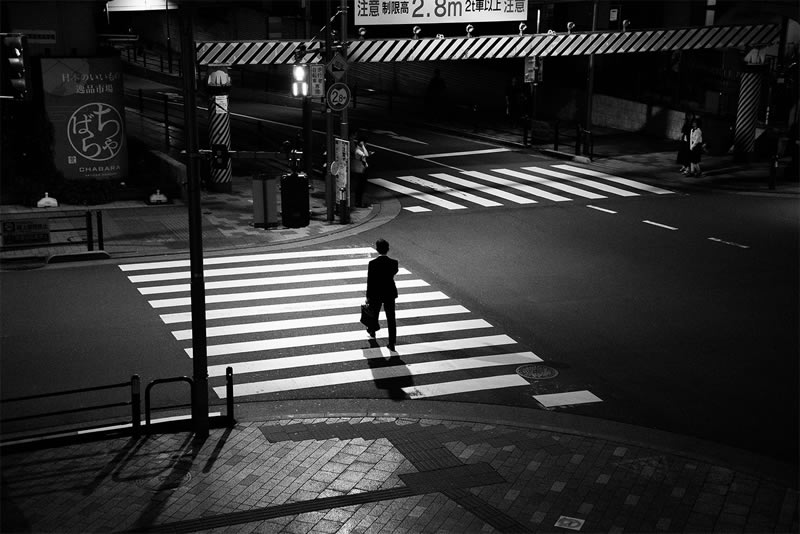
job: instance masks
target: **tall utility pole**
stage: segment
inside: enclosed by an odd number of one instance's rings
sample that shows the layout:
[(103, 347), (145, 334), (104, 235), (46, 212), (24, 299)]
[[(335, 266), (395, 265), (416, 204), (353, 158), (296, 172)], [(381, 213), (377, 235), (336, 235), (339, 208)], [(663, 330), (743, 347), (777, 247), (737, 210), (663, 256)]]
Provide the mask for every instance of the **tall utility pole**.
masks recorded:
[(199, 175), (197, 171), (198, 151), (198, 138), (196, 112), (195, 65), (195, 52), (193, 34), (193, 15), (194, 7), (191, 2), (185, 1), (180, 4), (181, 63), (184, 88), (184, 112), (187, 161), (187, 173), (189, 209), (190, 281), (191, 318), (192, 322), (193, 382), (192, 416), (193, 426), (196, 437), (207, 437), (209, 433), (208, 404), (208, 382), (205, 295), (204, 284), (202, 238), (202, 219)]
[[(325, 178), (326, 182), (326, 190), (327, 222), (332, 223), (334, 220), (334, 208), (336, 196), (336, 184), (331, 169), (334, 156), (333, 123), (333, 116), (331, 108), (326, 104), (325, 108), (326, 128), (326, 153), (327, 157), (326, 174)], [(333, 58), (333, 45), (331, 31), (332, 18), (331, 7), (331, 0), (326, 0), (325, 53), (325, 61), (327, 66)], [(330, 76), (326, 72), (326, 77)]]
[[(588, 62), (587, 93), (585, 130), (587, 133), (591, 131), (592, 125), (592, 106), (593, 94), (594, 72), (594, 54), (589, 54)], [(598, 0), (593, 0), (592, 27), (592, 34), (596, 31), (598, 4)], [(583, 134), (582, 136), (584, 140), (583, 145), (583, 153), (586, 154), (589, 140)]]
[[(345, 59), (347, 58), (347, 50), (346, 46), (348, 34), (347, 29), (348, 20), (347, 13), (347, 0), (341, 0), (340, 6), (341, 32), (340, 43), (341, 41), (341, 48), (340, 52)], [(341, 116), (340, 135), (343, 140), (348, 141), (349, 139), (348, 111), (346, 106), (341, 112)], [(345, 72), (342, 82), (347, 83), (347, 77)], [(347, 199), (347, 205), (350, 206), (350, 199)]]

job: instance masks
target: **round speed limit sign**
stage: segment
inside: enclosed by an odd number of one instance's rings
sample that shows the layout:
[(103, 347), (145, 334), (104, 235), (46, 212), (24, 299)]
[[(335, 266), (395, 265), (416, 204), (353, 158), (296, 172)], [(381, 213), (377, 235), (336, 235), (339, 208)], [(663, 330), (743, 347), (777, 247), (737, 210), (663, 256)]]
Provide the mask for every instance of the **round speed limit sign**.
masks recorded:
[(326, 92), (326, 100), (329, 108), (335, 111), (340, 111), (344, 109), (349, 105), (351, 98), (351, 93), (349, 88), (345, 83), (338, 82), (331, 85)]

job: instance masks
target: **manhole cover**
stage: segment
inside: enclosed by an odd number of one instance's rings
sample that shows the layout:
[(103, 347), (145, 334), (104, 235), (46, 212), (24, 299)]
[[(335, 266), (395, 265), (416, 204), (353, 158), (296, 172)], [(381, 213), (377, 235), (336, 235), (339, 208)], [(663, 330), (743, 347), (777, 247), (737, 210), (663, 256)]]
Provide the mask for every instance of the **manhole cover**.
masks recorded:
[(558, 370), (543, 364), (526, 364), (516, 368), (516, 373), (524, 378), (535, 380), (548, 379), (553, 378), (558, 375)]

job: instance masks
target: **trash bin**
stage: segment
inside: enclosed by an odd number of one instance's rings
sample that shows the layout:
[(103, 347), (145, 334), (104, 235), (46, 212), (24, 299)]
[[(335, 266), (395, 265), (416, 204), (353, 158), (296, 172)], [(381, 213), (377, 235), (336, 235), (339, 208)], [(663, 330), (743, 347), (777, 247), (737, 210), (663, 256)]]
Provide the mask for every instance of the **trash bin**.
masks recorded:
[(278, 177), (262, 173), (253, 176), (252, 187), (254, 227), (259, 228), (270, 228), (277, 227), (279, 223), (278, 219), (277, 198), (277, 187)]
[(284, 174), (281, 178), (281, 214), (283, 226), (290, 228), (298, 228), (308, 226), (310, 221), (309, 188), (309, 182), (306, 174), (301, 172), (294, 172), (289, 174)]

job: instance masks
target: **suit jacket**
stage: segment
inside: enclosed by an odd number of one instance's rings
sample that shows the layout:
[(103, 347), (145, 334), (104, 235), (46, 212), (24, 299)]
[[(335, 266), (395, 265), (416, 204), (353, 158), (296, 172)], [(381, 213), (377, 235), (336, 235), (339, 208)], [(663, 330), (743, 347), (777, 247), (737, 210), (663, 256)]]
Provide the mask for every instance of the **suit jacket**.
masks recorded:
[(366, 296), (369, 301), (379, 301), (381, 302), (398, 298), (398, 292), (394, 280), (394, 276), (398, 271), (399, 262), (384, 255), (382, 255), (369, 262), (368, 267), (367, 292)]

